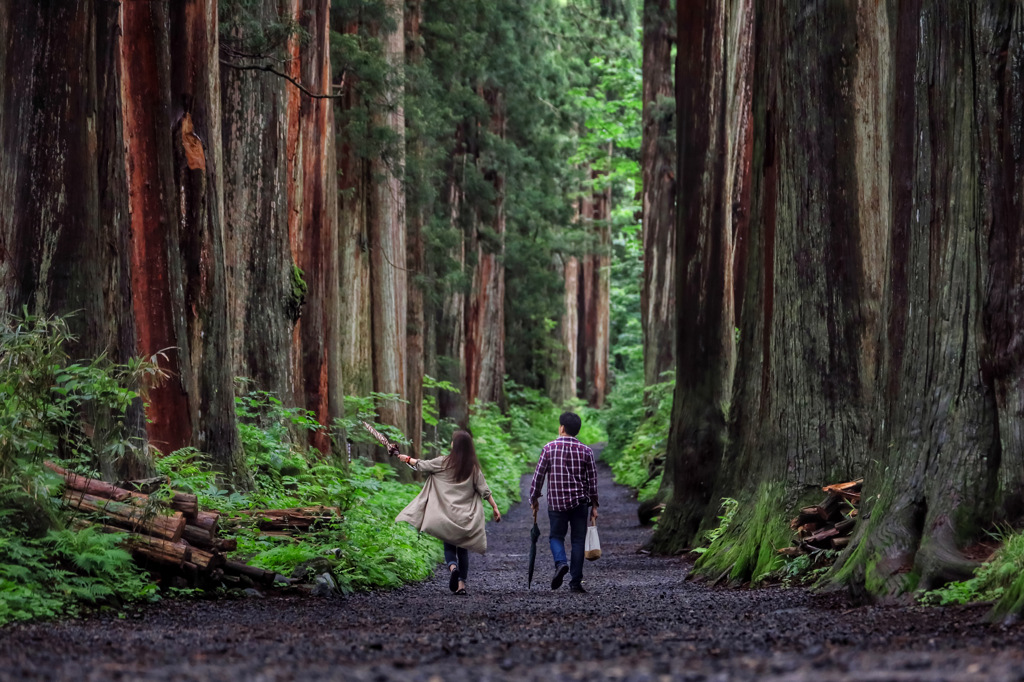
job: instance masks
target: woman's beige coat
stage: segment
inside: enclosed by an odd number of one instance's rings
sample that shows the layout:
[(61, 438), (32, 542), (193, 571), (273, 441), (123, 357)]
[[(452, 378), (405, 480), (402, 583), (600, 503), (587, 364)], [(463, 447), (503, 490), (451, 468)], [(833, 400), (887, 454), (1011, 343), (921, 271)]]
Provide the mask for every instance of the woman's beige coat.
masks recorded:
[(486, 552), (486, 538), (484, 510), (482, 500), (490, 497), (491, 493), (479, 467), (473, 476), (462, 482), (456, 482), (446, 467), (447, 457), (440, 457), (430, 460), (418, 460), (415, 469), (428, 475), (422, 490), (398, 516), (395, 520), (408, 522), (419, 530), (456, 546), (482, 554)]

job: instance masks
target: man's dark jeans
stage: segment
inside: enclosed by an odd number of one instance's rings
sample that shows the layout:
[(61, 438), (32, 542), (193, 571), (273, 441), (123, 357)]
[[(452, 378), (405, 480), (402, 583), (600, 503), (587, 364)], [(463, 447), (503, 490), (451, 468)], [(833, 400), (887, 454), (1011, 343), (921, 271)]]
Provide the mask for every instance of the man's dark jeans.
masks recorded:
[[(587, 524), (590, 508), (586, 502), (566, 511), (555, 511), (549, 510), (550, 534), (550, 545), (556, 568), (562, 565), (569, 564), (570, 586), (578, 586), (582, 583)], [(570, 531), (571, 555), (570, 561), (566, 561), (565, 544), (566, 531)]]

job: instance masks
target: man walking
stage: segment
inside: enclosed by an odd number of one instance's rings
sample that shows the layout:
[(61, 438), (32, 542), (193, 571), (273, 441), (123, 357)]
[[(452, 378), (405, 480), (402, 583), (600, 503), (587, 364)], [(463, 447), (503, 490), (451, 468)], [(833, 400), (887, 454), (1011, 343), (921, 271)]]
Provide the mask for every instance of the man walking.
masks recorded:
[[(570, 590), (583, 594), (582, 577), (588, 514), (592, 521), (596, 521), (598, 504), (596, 464), (593, 450), (576, 439), (581, 427), (581, 418), (573, 412), (564, 412), (559, 419), (558, 438), (544, 447), (535, 471), (530, 491), (531, 507), (535, 514), (546, 477), (548, 481), (547, 493), (550, 528), (550, 545), (555, 564), (555, 573), (551, 583), (552, 590), (561, 587), (566, 574), (570, 574)], [(570, 533), (571, 559), (567, 563), (564, 544), (567, 529)]]

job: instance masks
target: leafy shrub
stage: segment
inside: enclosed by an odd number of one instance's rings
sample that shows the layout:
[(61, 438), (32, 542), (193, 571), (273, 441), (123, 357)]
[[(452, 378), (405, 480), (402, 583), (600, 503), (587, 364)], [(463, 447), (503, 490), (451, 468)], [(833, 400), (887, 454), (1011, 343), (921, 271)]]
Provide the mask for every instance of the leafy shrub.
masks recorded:
[[(718, 517), (719, 521), (718, 525), (714, 528), (704, 532), (703, 537), (704, 542), (709, 546), (723, 536), (728, 529), (734, 518), (739, 505), (738, 501), (732, 498), (725, 497), (721, 501), (721, 506), (722, 514)], [(697, 554), (702, 554), (708, 551), (708, 546), (694, 548), (693, 552)]]
[[(531, 462), (536, 460), (521, 443), (515, 441), (510, 430), (511, 418), (503, 415), (496, 404), (475, 404), (471, 412), (470, 427), (480, 464), (499, 509), (507, 510), (509, 505), (520, 500), (520, 477), (530, 469)], [(491, 514), (489, 506), (484, 504), (488, 520)]]
[(13, 528), (0, 529), (0, 625), (15, 621), (78, 614), (83, 607), (110, 606), (118, 607), (125, 603), (157, 598), (157, 588), (133, 562), (130, 554), (118, 546), (120, 538), (115, 534), (103, 534), (91, 526), (81, 530), (50, 530), (41, 538), (33, 538)]
[(637, 489), (640, 501), (652, 498), (659, 490), (666, 454), (674, 385), (674, 378), (648, 388), (648, 401), (654, 408), (650, 410), (644, 407), (643, 389), (638, 377), (634, 377), (610, 396), (608, 418), (609, 444), (602, 457), (610, 463), (616, 482)]
[[(114, 605), (153, 597), (156, 589), (134, 565), (129, 554), (117, 546), (120, 538), (88, 528), (80, 531), (63, 529), (63, 511), (53, 493), (64, 481), (42, 465), (49, 458), (87, 473), (127, 456), (143, 456), (127, 425), (125, 417), (145, 386), (163, 378), (154, 361), (134, 360), (121, 366), (101, 357), (88, 361), (71, 362), (65, 348), (74, 341), (65, 319), (30, 316), (25, 312), (21, 318), (6, 316), (0, 326), (0, 552), (0, 623), (76, 613), (85, 606)], [(88, 429), (82, 419), (90, 419)]]
[(992, 617), (1001, 617), (1007, 614), (1020, 612), (1024, 606), (1024, 558), (1024, 532), (1015, 532), (1010, 529), (1003, 529), (991, 535), (1002, 545), (990, 559), (979, 567), (972, 578), (962, 581), (954, 581), (938, 589), (925, 592), (919, 597), (922, 603), (941, 606), (986, 601), (995, 601)]

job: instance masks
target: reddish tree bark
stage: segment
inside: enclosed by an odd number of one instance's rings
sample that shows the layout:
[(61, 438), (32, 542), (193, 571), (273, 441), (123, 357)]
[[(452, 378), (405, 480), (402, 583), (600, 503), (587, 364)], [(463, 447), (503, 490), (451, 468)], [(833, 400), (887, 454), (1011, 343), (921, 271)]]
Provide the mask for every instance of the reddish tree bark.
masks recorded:
[[(592, 407), (602, 407), (608, 391), (608, 366), (610, 351), (610, 302), (611, 186), (599, 192), (594, 192), (589, 202), (584, 202), (585, 220), (592, 237), (591, 252), (582, 259), (580, 281), (580, 344), (579, 355), (582, 367), (579, 374), (582, 395)], [(592, 174), (591, 181), (595, 180), (597, 176)]]
[(660, 382), (663, 373), (675, 368), (675, 340), (676, 326), (674, 257), (675, 253), (675, 146), (673, 138), (676, 104), (674, 99), (671, 54), (676, 20), (669, 0), (645, 0), (643, 11), (643, 138), (641, 150), (642, 192), (642, 227), (644, 258), (644, 276), (641, 291), (641, 322), (643, 337), (644, 381), (649, 386)]
[[(495, 197), (489, 221), (478, 215), (468, 246), (476, 254), (471, 291), (467, 301), (465, 344), (467, 401), (470, 406), (477, 402), (503, 403), (504, 367), (504, 267), (502, 259), (505, 232), (504, 179), (499, 171), (485, 167), (483, 175), (493, 182)], [(484, 95), (491, 113), (489, 127), (492, 134), (500, 138), (505, 136), (505, 116), (503, 99), (499, 91), (485, 90)]]
[[(407, 333), (407, 376), (405, 397), (408, 402), (407, 417), (408, 435), (412, 442), (411, 453), (418, 457), (423, 453), (423, 386), (426, 359), (425, 348), (426, 323), (424, 294), (425, 270), (426, 265), (423, 232), (430, 206), (421, 189), (420, 195), (411, 199), (407, 196), (407, 232), (408, 250), (406, 265), (409, 275)], [(406, 3), (405, 20), (406, 64), (422, 65), (424, 52), (420, 32), (420, 25), (423, 18), (423, 1), (412, 0)], [(422, 139), (407, 131), (407, 151), (422, 164), (424, 153)], [(414, 180), (427, 186), (426, 179), (421, 177)]]
[(580, 266), (578, 258), (562, 254), (555, 256), (554, 268), (560, 280), (564, 281), (564, 292), (563, 311), (557, 329), (560, 346), (555, 367), (556, 371), (549, 384), (549, 396), (554, 403), (559, 406), (565, 405), (577, 397), (576, 388), (576, 376), (579, 329), (578, 307), (579, 277)]
[[(395, 21), (395, 26), (375, 29), (381, 41), (389, 68), (389, 83), (383, 95), (383, 103), (373, 110), (374, 123), (389, 128), (396, 142), (387, 155), (376, 155), (370, 159), (370, 187), (367, 226), (371, 265), (370, 278), (373, 342), (372, 346), (374, 390), (381, 393), (396, 394), (401, 398), (405, 392), (408, 368), (406, 354), (408, 301), (408, 279), (406, 275), (406, 235), (404, 190), (402, 183), (404, 156), (404, 115), (402, 105), (402, 82), (404, 71), (404, 25), (402, 4), (396, 0), (386, 0), (388, 17)], [(380, 405), (380, 419), (406, 433), (406, 408), (400, 401), (392, 400)]]
[[(0, 137), (0, 200), (6, 208), (0, 216), (0, 310), (20, 314), (24, 305), (32, 314), (71, 314), (69, 326), (78, 339), (69, 350), (74, 356), (95, 356), (105, 352), (113, 361), (124, 362), (135, 354), (135, 331), (127, 254), (128, 234), (120, 95), (120, 32), (116, 7), (84, 1), (73, 6), (11, 3), (0, 11)], [(152, 470), (145, 449), (145, 425), (140, 400), (127, 412), (127, 436), (137, 438), (139, 447), (116, 462), (95, 462), (107, 475), (145, 476)], [(110, 415), (92, 410), (87, 416), (98, 442), (111, 433)]]

